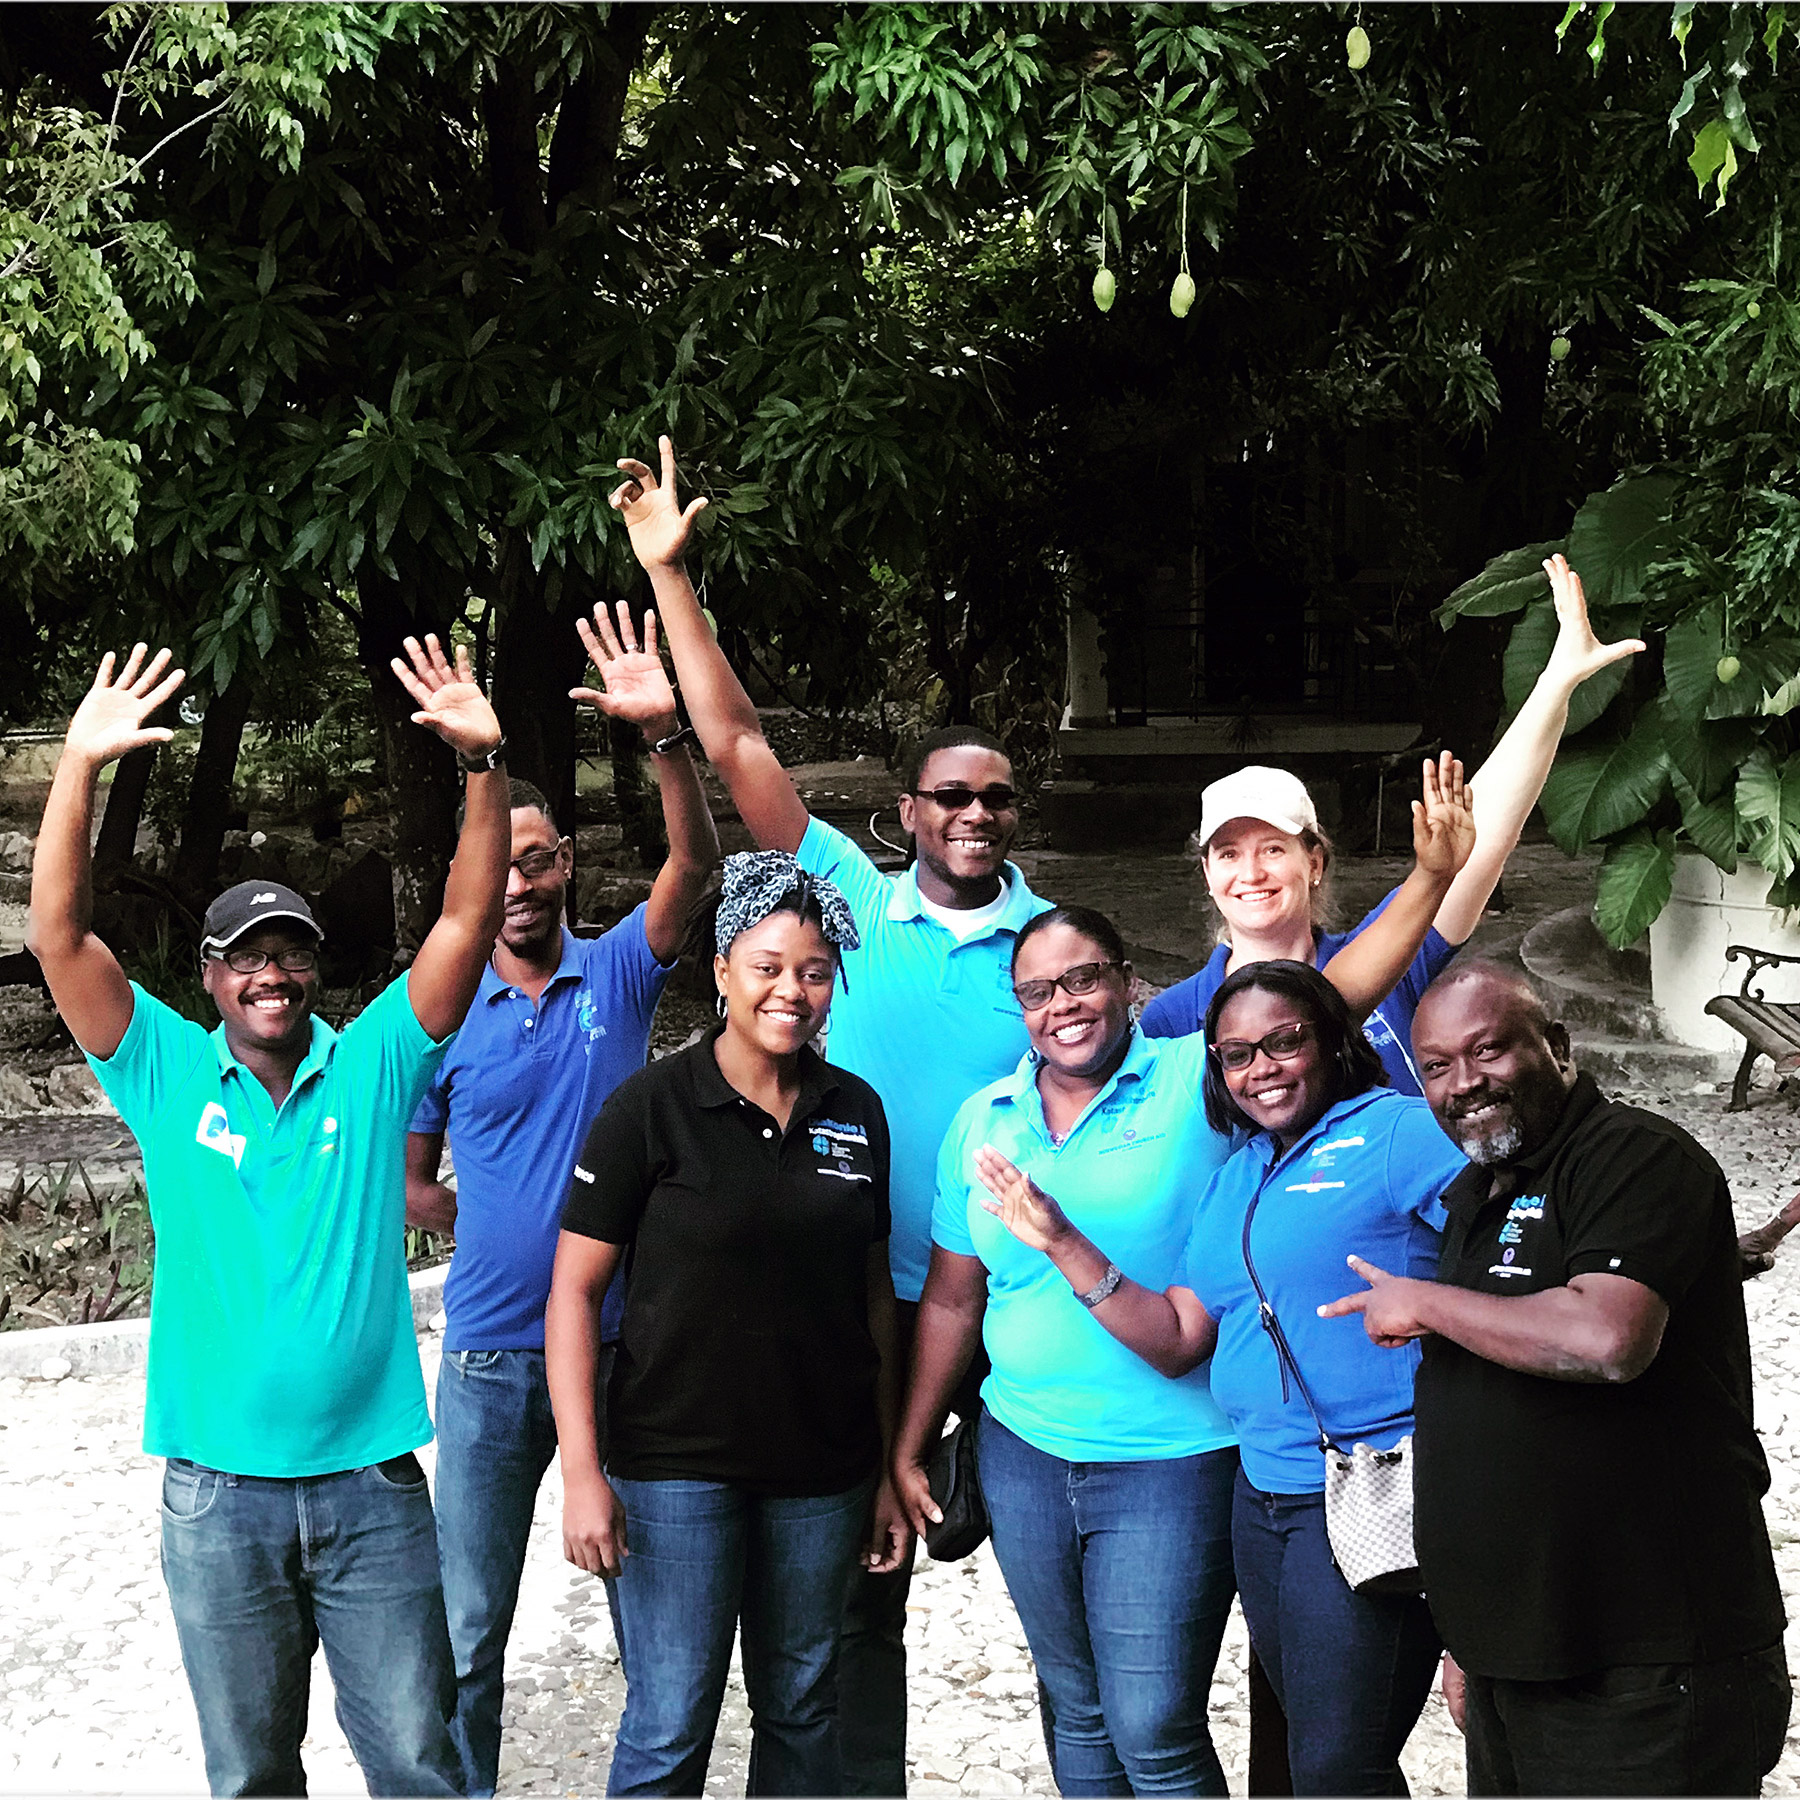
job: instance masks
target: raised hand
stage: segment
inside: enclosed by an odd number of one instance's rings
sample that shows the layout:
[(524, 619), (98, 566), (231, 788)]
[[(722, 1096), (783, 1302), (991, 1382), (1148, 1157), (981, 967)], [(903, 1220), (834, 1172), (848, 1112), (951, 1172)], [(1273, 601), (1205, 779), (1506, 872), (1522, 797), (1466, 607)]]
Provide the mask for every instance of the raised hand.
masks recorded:
[(503, 734), (493, 708), (475, 681), (466, 646), (456, 646), (454, 666), (447, 661), (437, 635), (428, 633), (423, 646), (411, 635), (403, 641), (411, 666), (397, 657), (390, 660), (393, 672), (419, 709), (411, 715), (412, 721), (436, 733), (462, 756), (484, 757), (500, 743)]
[(1423, 799), (1412, 803), (1414, 848), (1418, 865), (1429, 874), (1452, 877), (1468, 862), (1476, 841), (1473, 795), (1464, 780), (1462, 764), (1447, 750), (1436, 761), (1426, 760), (1423, 765)]
[(65, 738), (65, 752), (96, 770), (132, 749), (169, 742), (174, 734), (171, 728), (147, 726), (144, 721), (179, 689), (186, 673), (178, 668), (164, 674), (172, 654), (164, 647), (146, 662), (147, 647), (142, 641), (135, 645), (115, 678), (115, 655), (110, 651), (103, 657), (93, 685), (72, 716)]
[(677, 718), (675, 695), (658, 653), (658, 632), (655, 611), (646, 612), (643, 647), (641, 651), (628, 602), (618, 601), (616, 630), (603, 602), (594, 606), (592, 626), (578, 618), (576, 629), (601, 680), (601, 688), (578, 687), (570, 690), (573, 699), (593, 706), (610, 715), (639, 725), (656, 736), (666, 736), (675, 729)]
[(705, 497), (697, 497), (682, 511), (678, 498), (675, 453), (671, 437), (660, 437), (661, 481), (645, 464), (634, 459), (619, 459), (617, 466), (628, 478), (609, 496), (609, 504), (624, 517), (637, 560), (647, 570), (681, 564), (691, 535), (693, 520), (710, 504)]
[(1048, 1253), (1070, 1230), (1068, 1219), (1058, 1204), (997, 1150), (985, 1145), (975, 1151), (976, 1172), (994, 1199), (982, 1201), (983, 1208), (998, 1219), (1019, 1241), (1029, 1247)]
[(1628, 639), (1601, 644), (1592, 629), (1581, 579), (1560, 552), (1545, 560), (1543, 567), (1551, 585), (1559, 629), (1546, 669), (1570, 694), (1583, 681), (1612, 664), (1645, 649), (1642, 639)]
[(1368, 1338), (1381, 1347), (1396, 1348), (1432, 1333), (1419, 1319), (1412, 1300), (1417, 1290), (1432, 1284), (1393, 1275), (1354, 1255), (1347, 1257), (1349, 1267), (1369, 1285), (1367, 1290), (1317, 1307), (1321, 1319), (1361, 1315)]

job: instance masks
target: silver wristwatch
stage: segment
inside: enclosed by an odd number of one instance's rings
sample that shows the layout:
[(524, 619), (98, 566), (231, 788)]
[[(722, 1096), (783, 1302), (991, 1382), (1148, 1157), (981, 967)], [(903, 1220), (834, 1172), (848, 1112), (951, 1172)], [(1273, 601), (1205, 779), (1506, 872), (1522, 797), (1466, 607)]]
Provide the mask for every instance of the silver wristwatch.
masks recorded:
[(1124, 1278), (1122, 1272), (1117, 1265), (1109, 1262), (1099, 1282), (1091, 1289), (1076, 1296), (1083, 1306), (1092, 1310), (1108, 1298), (1118, 1287)]

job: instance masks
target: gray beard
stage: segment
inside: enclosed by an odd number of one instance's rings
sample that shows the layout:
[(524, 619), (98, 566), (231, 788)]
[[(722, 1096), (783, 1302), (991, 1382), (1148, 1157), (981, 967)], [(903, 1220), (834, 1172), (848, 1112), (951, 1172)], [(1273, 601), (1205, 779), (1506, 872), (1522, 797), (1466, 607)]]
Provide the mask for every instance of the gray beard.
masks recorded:
[(1451, 1134), (1458, 1146), (1471, 1163), (1486, 1166), (1508, 1163), (1516, 1158), (1523, 1148), (1524, 1136), (1523, 1128), (1515, 1112), (1506, 1123), (1485, 1128), (1467, 1126), (1463, 1121), (1454, 1122)]

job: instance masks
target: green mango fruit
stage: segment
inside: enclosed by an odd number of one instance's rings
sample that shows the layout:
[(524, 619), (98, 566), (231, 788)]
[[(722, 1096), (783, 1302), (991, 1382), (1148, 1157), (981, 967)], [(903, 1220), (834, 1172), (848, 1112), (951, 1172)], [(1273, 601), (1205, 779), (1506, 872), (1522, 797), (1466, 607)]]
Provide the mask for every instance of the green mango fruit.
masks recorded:
[(1558, 335), (1551, 340), (1549, 351), (1552, 360), (1559, 362), (1566, 359), (1570, 353), (1572, 347), (1570, 341), (1566, 336)]
[(1102, 267), (1096, 272), (1092, 286), (1092, 293), (1095, 304), (1102, 313), (1109, 312), (1114, 302), (1117, 284), (1114, 276), (1109, 269)]
[(1753, 321), (1759, 318), (1762, 310), (1759, 301), (1751, 300), (1746, 305), (1745, 309), (1747, 317)]
[(1186, 318), (1196, 297), (1196, 285), (1190, 274), (1185, 271), (1178, 273), (1172, 286), (1169, 303), (1171, 312), (1176, 319)]
[(1734, 682), (1740, 673), (1741, 666), (1739, 658), (1733, 655), (1726, 655), (1720, 658), (1716, 666), (1716, 677), (1722, 683), (1728, 685)]
[(1361, 71), (1371, 59), (1372, 48), (1369, 36), (1361, 25), (1351, 27), (1345, 41), (1347, 64), (1352, 71)]

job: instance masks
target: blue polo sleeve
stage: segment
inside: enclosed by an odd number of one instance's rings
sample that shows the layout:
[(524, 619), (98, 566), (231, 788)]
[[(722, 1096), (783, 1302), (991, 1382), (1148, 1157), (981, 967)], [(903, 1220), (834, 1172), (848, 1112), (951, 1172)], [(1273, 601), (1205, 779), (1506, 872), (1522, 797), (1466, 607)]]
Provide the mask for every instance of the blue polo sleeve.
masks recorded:
[(200, 1061), (215, 1054), (208, 1031), (197, 1023), (181, 1016), (134, 981), (131, 985), (133, 1011), (126, 1033), (109, 1059), (86, 1058), (102, 1088), (127, 1125), (140, 1137), (154, 1122), (164, 1102)]
[(1395, 1117), (1388, 1144), (1385, 1189), (1395, 1213), (1414, 1216), (1441, 1234), (1448, 1219), (1440, 1197), (1451, 1182), (1467, 1168), (1467, 1160), (1437, 1123), (1425, 1101), (1404, 1096), (1404, 1104), (1394, 1106)]
[(440, 1041), (432, 1039), (418, 1019), (409, 999), (410, 971), (389, 984), (342, 1032), (336, 1053), (342, 1067), (347, 1057), (358, 1079), (370, 1082), (380, 1114), (411, 1121), (455, 1034)]
[(438, 1067), (418, 1104), (408, 1128), (412, 1134), (438, 1134), (447, 1130), (450, 1108), (450, 1074), (441, 1060)]
[(983, 1096), (977, 1094), (962, 1104), (954, 1118), (939, 1150), (931, 1225), (932, 1242), (963, 1256), (977, 1255), (969, 1227), (971, 1133), (987, 1114)]
[(601, 936), (594, 948), (606, 957), (616, 992), (627, 1008), (647, 1018), (653, 1012), (675, 964), (673, 960), (666, 964), (659, 962), (647, 938), (647, 903), (641, 901), (628, 916)]
[(1183, 1037), (1198, 1032), (1200, 1024), (1196, 1009), (1196, 997), (1203, 976), (1197, 973), (1157, 995), (1143, 1008), (1139, 1023), (1146, 1037), (1162, 1039)]
[(850, 837), (812, 816), (796, 855), (800, 865), (811, 873), (827, 877), (840, 889), (849, 905), (861, 935), (866, 937), (873, 922), (884, 915), (891, 893), (891, 884), (867, 855)]

